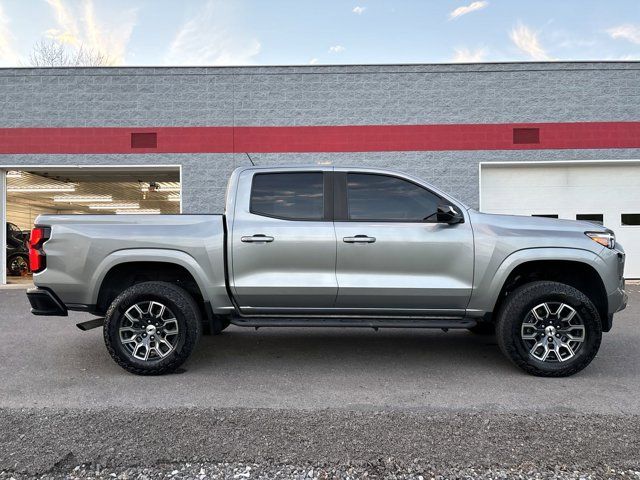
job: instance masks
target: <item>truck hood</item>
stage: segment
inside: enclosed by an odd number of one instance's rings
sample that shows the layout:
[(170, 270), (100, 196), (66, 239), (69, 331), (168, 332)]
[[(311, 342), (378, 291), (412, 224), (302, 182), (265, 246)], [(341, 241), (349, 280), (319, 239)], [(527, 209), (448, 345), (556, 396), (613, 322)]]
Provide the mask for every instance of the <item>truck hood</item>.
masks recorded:
[(501, 228), (521, 230), (531, 230), (555, 232), (604, 232), (613, 233), (613, 231), (599, 224), (592, 222), (529, 216), (519, 215), (493, 214), (482, 213), (472, 210), (471, 209), (472, 223), (475, 218), (476, 222)]

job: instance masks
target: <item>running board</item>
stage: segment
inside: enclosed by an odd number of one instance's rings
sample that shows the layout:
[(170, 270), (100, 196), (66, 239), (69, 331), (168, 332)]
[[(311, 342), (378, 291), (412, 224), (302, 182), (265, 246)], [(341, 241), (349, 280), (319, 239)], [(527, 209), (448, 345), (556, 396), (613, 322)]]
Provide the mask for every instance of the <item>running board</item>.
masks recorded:
[(457, 318), (445, 318), (441, 317), (433, 318), (418, 318), (404, 319), (396, 317), (392, 318), (341, 318), (331, 317), (327, 318), (291, 317), (284, 318), (252, 317), (246, 317), (232, 316), (230, 322), (236, 326), (249, 327), (350, 327), (387, 328), (429, 328), (446, 329), (455, 328), (466, 329), (474, 327), (477, 323), (475, 319)]
[(102, 327), (104, 324), (104, 318), (96, 318), (91, 320), (75, 324), (79, 329), (83, 331), (87, 331), (91, 329)]

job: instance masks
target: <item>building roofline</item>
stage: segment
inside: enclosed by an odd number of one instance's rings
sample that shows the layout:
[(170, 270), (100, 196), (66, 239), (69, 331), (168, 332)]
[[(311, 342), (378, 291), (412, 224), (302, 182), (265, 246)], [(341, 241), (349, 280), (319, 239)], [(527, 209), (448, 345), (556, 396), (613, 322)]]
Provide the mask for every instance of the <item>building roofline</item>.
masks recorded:
[(9, 67), (0, 67), (0, 71), (6, 71), (13, 70), (17, 71), (36, 70), (42, 71), (65, 70), (101, 70), (105, 71), (121, 69), (125, 70), (144, 69), (177, 70), (197, 69), (218, 70), (245, 70), (268, 69), (306, 69), (304, 70), (335, 68), (345, 69), (362, 68), (387, 68), (408, 67), (412, 68), (419, 67), (435, 68), (444, 67), (475, 67), (482, 68), (488, 66), (499, 66), (503, 67), (514, 66), (524, 67), (531, 66), (560, 67), (564, 65), (579, 66), (585, 66), (597, 64), (614, 65), (618, 64), (640, 66), (640, 60), (564, 60), (562, 61), (506, 61), (484, 62), (457, 62), (423, 63), (419, 62), (409, 63), (377, 63), (313, 64), (276, 64), (254, 65), (144, 65), (137, 66), (133, 65), (107, 66), (70, 66), (48, 67), (21, 66)]

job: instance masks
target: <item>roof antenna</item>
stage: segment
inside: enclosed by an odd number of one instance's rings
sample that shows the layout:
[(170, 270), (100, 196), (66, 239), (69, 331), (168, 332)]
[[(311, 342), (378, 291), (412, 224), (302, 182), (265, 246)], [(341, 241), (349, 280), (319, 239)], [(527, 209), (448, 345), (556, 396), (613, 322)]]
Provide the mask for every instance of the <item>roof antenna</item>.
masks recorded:
[(245, 153), (249, 160), (253, 167), (254, 165), (255, 167), (255, 164), (251, 157), (250, 156), (248, 152), (245, 152)]

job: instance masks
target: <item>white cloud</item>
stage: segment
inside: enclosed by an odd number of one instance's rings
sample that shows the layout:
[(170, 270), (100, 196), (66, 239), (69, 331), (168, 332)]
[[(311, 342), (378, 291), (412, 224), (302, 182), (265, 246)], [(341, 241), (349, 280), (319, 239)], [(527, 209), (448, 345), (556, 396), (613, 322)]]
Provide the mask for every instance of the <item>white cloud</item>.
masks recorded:
[(366, 7), (360, 6), (355, 6), (352, 11), (354, 13), (358, 15), (359, 15), (363, 14), (366, 9)]
[(232, 8), (231, 2), (227, 3), (220, 0), (209, 0), (197, 14), (183, 24), (175, 36), (164, 59), (165, 64), (170, 65), (243, 65), (255, 63), (253, 58), (261, 52), (261, 43), (244, 29), (234, 29), (232, 18), (233, 13), (227, 9)]
[(315, 58), (312, 58), (309, 62), (310, 65), (314, 65), (318, 64), (319, 60), (320, 59), (313, 57)]
[(631, 42), (636, 44), (640, 44), (640, 25), (624, 24), (608, 29), (607, 32), (614, 39), (623, 39)]
[(486, 57), (487, 52), (485, 48), (478, 48), (475, 50), (471, 50), (467, 48), (454, 48), (454, 55), (451, 61), (454, 63), (479, 63), (484, 61)]
[(83, 4), (82, 12), (76, 10), (80, 7), (74, 3), (72, 8), (63, 0), (45, 0), (53, 10), (56, 21), (56, 28), (51, 28), (45, 31), (45, 35), (58, 43), (70, 45), (77, 48), (82, 47), (105, 56), (111, 64), (118, 65), (124, 63), (128, 44), (137, 20), (137, 9), (122, 10), (108, 18), (98, 19), (95, 12), (93, 0), (86, 0)]
[(329, 51), (331, 53), (340, 53), (345, 51), (346, 49), (344, 46), (340, 45), (330, 46)]
[(509, 34), (511, 39), (518, 49), (532, 59), (540, 61), (549, 60), (553, 59), (545, 50), (540, 43), (536, 32), (532, 30), (524, 24), (518, 24)]
[(0, 5), (0, 64), (10, 66), (15, 66), (19, 61), (19, 57), (13, 46), (13, 36), (10, 29), (9, 20), (5, 15), (1, 3)]
[(459, 17), (467, 14), (484, 8), (488, 6), (489, 2), (487, 1), (475, 1), (470, 4), (466, 6), (462, 6), (455, 9), (449, 14), (449, 19), (455, 19)]

